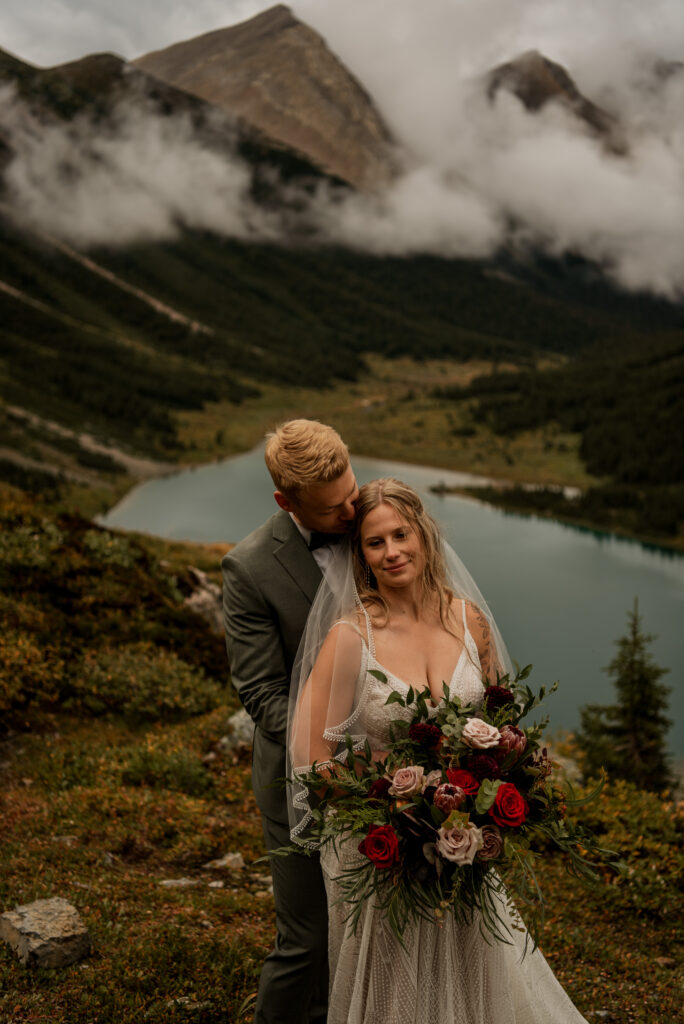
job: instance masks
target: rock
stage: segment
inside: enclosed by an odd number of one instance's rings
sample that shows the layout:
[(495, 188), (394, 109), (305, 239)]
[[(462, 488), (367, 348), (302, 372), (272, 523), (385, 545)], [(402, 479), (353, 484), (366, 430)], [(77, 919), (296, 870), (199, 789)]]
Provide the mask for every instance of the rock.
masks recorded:
[(78, 836), (72, 835), (59, 835), (51, 837), (54, 842), (70, 847), (75, 846), (78, 842)]
[(203, 865), (204, 869), (217, 869), (240, 870), (244, 869), (245, 865), (241, 852), (235, 853), (226, 853), (223, 858), (210, 861)]
[(675, 959), (668, 957), (659, 957), (654, 961), (661, 967), (671, 969), (676, 967), (677, 963)]
[(219, 740), (217, 746), (222, 754), (236, 754), (251, 748), (253, 742), (254, 728), (254, 723), (244, 708), (233, 714), (228, 721), (226, 734)]
[(159, 885), (166, 888), (187, 888), (199, 886), (201, 884), (200, 880), (186, 877), (182, 877), (177, 879), (165, 879), (160, 881)]
[(34, 964), (41, 967), (62, 967), (71, 964), (88, 955), (91, 949), (91, 940), (87, 929), (76, 908), (63, 898), (57, 897), (49, 899), (42, 899), (0, 915), (0, 938), (9, 943), (24, 964)]
[(182, 996), (169, 1000), (166, 1004), (167, 1010), (173, 1010), (178, 1009), (190, 1014), (199, 1014), (212, 1009), (214, 1004), (210, 1001), (204, 1001), (198, 1002), (189, 997)]
[(186, 577), (192, 588), (192, 592), (185, 598), (184, 605), (206, 620), (215, 634), (222, 636), (224, 631), (221, 588), (210, 580), (204, 572), (192, 566), (187, 566)]
[(213, 880), (208, 883), (208, 887), (214, 889), (223, 889), (225, 885), (225, 882), (221, 880)]

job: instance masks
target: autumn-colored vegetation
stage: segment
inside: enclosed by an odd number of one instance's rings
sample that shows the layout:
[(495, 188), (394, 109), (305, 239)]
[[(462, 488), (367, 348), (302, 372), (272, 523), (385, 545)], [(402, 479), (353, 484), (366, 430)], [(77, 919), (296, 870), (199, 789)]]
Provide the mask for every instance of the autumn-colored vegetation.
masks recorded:
[[(0, 518), (0, 644), (0, 865), (0, 912), (48, 896), (62, 895), (77, 906), (94, 940), (91, 958), (61, 970), (23, 968), (7, 945), (0, 947), (0, 1021), (4, 1024), (157, 1024), (185, 1020), (213, 1024), (251, 1020), (260, 964), (274, 938), (273, 907), (263, 855), (259, 817), (249, 787), (249, 754), (234, 758), (219, 743), (237, 701), (228, 684), (222, 640), (182, 605), (179, 568), (190, 559), (207, 567), (216, 552), (110, 534), (77, 517), (52, 514), (26, 499), (6, 495)], [(605, 870), (594, 889), (584, 889), (566, 874), (558, 857), (540, 848), (537, 870), (548, 904), (542, 948), (562, 983), (589, 1021), (675, 1023), (680, 1019), (678, 930), (682, 923), (682, 820), (672, 802), (617, 780), (609, 783), (598, 801), (580, 812), (622, 863), (619, 872)], [(228, 852), (241, 852), (246, 865), (243, 870), (211, 869), (204, 865)], [(165, 887), (161, 881), (187, 879), (185, 887)]]

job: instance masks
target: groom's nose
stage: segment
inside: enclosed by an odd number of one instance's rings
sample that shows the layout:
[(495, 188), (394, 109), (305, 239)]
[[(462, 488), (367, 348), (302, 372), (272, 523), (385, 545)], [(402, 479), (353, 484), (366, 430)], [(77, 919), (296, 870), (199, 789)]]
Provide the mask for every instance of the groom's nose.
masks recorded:
[(340, 513), (341, 518), (346, 521), (350, 521), (354, 519), (355, 513), (355, 507), (354, 502), (358, 496), (358, 492), (354, 496), (346, 501)]
[(359, 493), (358, 486), (355, 490), (345, 502), (342, 510), (340, 514), (342, 519), (346, 521), (350, 521), (354, 519), (356, 512), (355, 503), (358, 499)]

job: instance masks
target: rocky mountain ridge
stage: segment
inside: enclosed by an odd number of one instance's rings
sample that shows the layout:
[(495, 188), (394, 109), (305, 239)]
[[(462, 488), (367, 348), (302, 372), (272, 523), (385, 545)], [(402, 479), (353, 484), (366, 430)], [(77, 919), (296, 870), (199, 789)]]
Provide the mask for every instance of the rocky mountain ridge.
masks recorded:
[(376, 188), (390, 181), (394, 171), (394, 141), (381, 115), (365, 89), (330, 50), (320, 35), (296, 18), (287, 6), (280, 4), (236, 26), (214, 31), (138, 58), (132, 64), (154, 76), (239, 117), (271, 139), (305, 156), (326, 173), (360, 189)]

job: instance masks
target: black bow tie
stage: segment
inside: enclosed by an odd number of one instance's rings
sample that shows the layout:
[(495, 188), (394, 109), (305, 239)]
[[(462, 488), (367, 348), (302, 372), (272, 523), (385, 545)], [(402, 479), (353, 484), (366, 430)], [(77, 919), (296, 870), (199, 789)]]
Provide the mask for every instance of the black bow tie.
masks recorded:
[(342, 541), (345, 535), (341, 533), (334, 534), (312, 531), (309, 544), (309, 548), (312, 552), (323, 546), (334, 545)]

